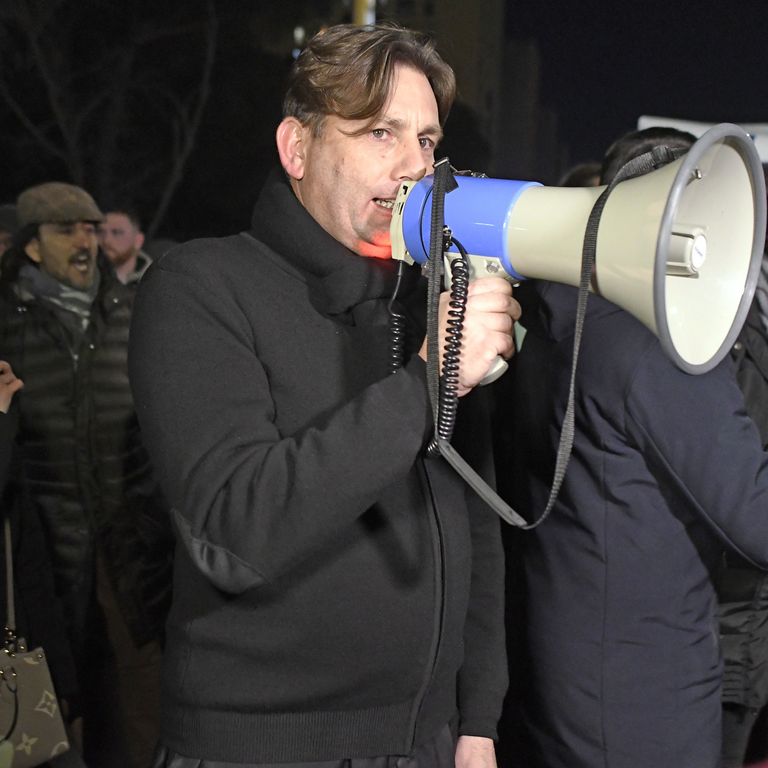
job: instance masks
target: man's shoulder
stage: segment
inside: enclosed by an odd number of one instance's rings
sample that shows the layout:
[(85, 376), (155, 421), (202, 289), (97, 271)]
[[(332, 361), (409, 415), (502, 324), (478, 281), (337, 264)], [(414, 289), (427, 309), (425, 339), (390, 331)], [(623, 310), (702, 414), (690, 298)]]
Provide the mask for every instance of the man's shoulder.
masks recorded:
[(174, 246), (153, 261), (151, 266), (167, 270), (183, 270), (189, 267), (202, 268), (230, 263), (235, 263), (243, 259), (254, 258), (255, 254), (267, 250), (265, 245), (245, 232), (222, 237), (210, 237), (193, 239)]
[(172, 248), (151, 264), (142, 282), (156, 270), (184, 274), (190, 277), (216, 281), (246, 275), (251, 276), (257, 271), (264, 278), (277, 270), (299, 276), (286, 260), (267, 245), (246, 231), (238, 234), (219, 238), (201, 238), (185, 242)]
[(241, 250), (240, 235), (230, 235), (232, 236), (198, 238), (180, 243), (170, 248), (152, 262), (152, 267), (173, 271), (182, 271), (189, 267), (203, 267), (210, 263), (218, 262), (232, 258)]

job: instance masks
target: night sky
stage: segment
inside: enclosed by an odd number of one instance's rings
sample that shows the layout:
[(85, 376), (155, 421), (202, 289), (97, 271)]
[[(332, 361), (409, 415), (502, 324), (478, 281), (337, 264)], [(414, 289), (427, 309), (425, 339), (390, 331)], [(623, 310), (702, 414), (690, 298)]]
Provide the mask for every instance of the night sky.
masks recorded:
[[(538, 41), (542, 63), (541, 101), (558, 116), (558, 129), (562, 150), (535, 178), (552, 184), (569, 163), (600, 158), (613, 139), (636, 127), (639, 115), (651, 114), (705, 122), (768, 122), (768, 0), (667, 0), (636, 0), (507, 0), (506, 36)], [(269, 0), (217, 0), (221, 30), (211, 97), (182, 183), (174, 194), (170, 209), (161, 221), (163, 233), (179, 238), (236, 231), (247, 223), (256, 193), (275, 157), (273, 131), (279, 117), (283, 70), (288, 66), (288, 48), (281, 59), (276, 51), (259, 51), (253, 44), (253, 18), (291, 29), (302, 2), (287, 0), (279, 10)], [(60, 163), (30, 141), (7, 106), (0, 101), (0, 150), (7, 163), (0, 177), (0, 202), (11, 201), (25, 186), (52, 178), (70, 179)], [(127, 34), (129, 23), (147, 0), (118, 5), (118, 0), (109, 3), (68, 1), (61, 9), (77, 8), (84, 26), (77, 28), (77, 45), (87, 52), (109, 47), (110, 35)], [(133, 154), (117, 154), (131, 172), (143, 163), (166, 172), (155, 154), (148, 163), (142, 149), (161, 151), (169, 123), (164, 113), (151, 113), (138, 100), (124, 123), (129, 128), (122, 142)], [(46, 90), (23, 69), (25, 54), (22, 36), (9, 33), (5, 47), (10, 53), (7, 60), (22, 68), (11, 77), (19, 100), (43, 101)], [(151, 220), (160, 191), (143, 181), (132, 199), (146, 219)], [(194, 76), (200, 67), (196, 57), (173, 54), (179, 70)], [(136, 65), (146, 81), (158, 63), (143, 48)], [(88, 152), (86, 186), (99, 181), (99, 167)], [(53, 25), (42, 49), (63, 45), (61, 29)], [(174, 0), (153, 10), (159, 17), (169, 16), (182, 0)], [(204, 0), (186, 1), (184, 19), (194, 10), (200, 15)], [(169, 56), (169, 46), (161, 41), (154, 49), (161, 62)], [(471, 6), (482, 15), (484, 4), (480, 0)], [(116, 29), (102, 29), (114, 15)], [(454, 123), (448, 135), (463, 136)], [(115, 162), (117, 179), (124, 166)], [(198, 51), (191, 43), (182, 52)], [(466, 166), (483, 167), (482, 163), (466, 162)]]
[(561, 137), (570, 145), (573, 161), (597, 158), (616, 136), (635, 128), (638, 115), (649, 114), (712, 122), (768, 122), (768, 0), (728, 0), (623, 2), (614, 0), (571, 0), (508, 0), (507, 34), (539, 40), (543, 63), (542, 100), (559, 113)]

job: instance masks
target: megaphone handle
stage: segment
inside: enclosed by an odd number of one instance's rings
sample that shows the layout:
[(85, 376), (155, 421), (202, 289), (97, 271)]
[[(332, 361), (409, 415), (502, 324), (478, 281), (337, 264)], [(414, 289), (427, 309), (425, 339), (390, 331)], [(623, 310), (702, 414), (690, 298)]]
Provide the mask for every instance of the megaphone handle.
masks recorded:
[(508, 370), (508, 364), (501, 356), (497, 356), (494, 360), (485, 375), (478, 384), (483, 386), (494, 382)]

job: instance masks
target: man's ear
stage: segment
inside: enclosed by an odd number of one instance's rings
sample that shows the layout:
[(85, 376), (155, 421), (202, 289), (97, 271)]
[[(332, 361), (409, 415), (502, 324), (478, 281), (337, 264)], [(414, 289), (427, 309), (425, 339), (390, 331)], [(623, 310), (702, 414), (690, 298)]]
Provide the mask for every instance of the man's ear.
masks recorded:
[(26, 254), (33, 262), (40, 263), (42, 261), (39, 250), (39, 241), (37, 238), (33, 238), (24, 246), (24, 250)]
[(134, 241), (134, 245), (137, 250), (140, 250), (143, 246), (145, 241), (145, 237), (144, 233), (138, 232), (135, 236)]
[(281, 163), (285, 171), (292, 179), (299, 180), (303, 178), (305, 169), (305, 153), (307, 142), (308, 131), (295, 117), (285, 117), (277, 127), (276, 136), (277, 148)]

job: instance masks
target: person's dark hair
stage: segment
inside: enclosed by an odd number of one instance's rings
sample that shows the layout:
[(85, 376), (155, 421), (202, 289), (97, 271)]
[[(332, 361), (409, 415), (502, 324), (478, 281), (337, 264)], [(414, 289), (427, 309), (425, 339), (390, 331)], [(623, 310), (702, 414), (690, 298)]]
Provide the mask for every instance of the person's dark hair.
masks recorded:
[(565, 187), (583, 187), (596, 186), (600, 183), (601, 163), (597, 161), (579, 163), (570, 168), (560, 179), (558, 186)]
[(623, 165), (635, 158), (650, 151), (658, 146), (667, 146), (671, 149), (677, 149), (688, 150), (696, 140), (695, 136), (690, 133), (670, 127), (659, 126), (630, 132), (617, 139), (608, 149), (603, 159), (600, 181), (601, 184), (609, 184)]
[(320, 32), (312, 38), (295, 62), (283, 104), (283, 117), (296, 117), (303, 125), (310, 127), (314, 135), (320, 135), (325, 117), (333, 115), (343, 119), (373, 121), (384, 109), (389, 96), (396, 64), (410, 66), (423, 73), (429, 81), (436, 98), (440, 123), (444, 124), (454, 100), (456, 89), (454, 71), (438, 54), (433, 41), (426, 35), (391, 24), (374, 26), (337, 25)]
[(115, 214), (121, 214), (127, 217), (136, 229), (142, 231), (142, 219), (137, 209), (132, 203), (118, 200), (106, 205), (102, 206), (105, 215), (110, 213)]
[(23, 251), (25, 247), (30, 241), (39, 237), (40, 223), (30, 223), (23, 226), (16, 231), (13, 236), (12, 247)]
[(14, 234), (11, 246), (2, 255), (0, 259), (0, 283), (14, 283), (22, 265), (26, 263), (35, 264), (27, 255), (25, 251), (26, 245), (32, 240), (39, 237), (40, 224), (30, 223), (21, 228)]
[(12, 235), (15, 233), (19, 226), (17, 213), (15, 204), (10, 203), (6, 204), (0, 204), (0, 229)]

